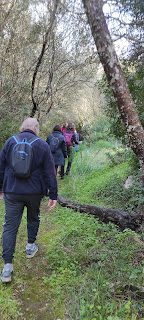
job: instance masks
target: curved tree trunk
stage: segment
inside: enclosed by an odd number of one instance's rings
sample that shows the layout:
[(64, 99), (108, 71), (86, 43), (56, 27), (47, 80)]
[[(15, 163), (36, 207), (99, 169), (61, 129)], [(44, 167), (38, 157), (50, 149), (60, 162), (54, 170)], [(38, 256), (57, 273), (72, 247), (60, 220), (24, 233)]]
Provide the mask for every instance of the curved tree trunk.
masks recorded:
[(125, 212), (117, 210), (112, 209), (108, 209), (96, 206), (88, 205), (84, 204), (84, 205), (71, 201), (64, 199), (59, 193), (58, 198), (58, 202), (61, 206), (70, 208), (76, 211), (82, 212), (94, 215), (97, 218), (106, 223), (111, 222), (117, 225), (123, 230), (126, 228), (131, 228), (129, 229), (135, 230), (141, 226), (144, 221), (144, 216), (140, 214), (138, 215), (131, 215)]
[(103, 2), (102, 0), (82, 0), (86, 13), (93, 37), (94, 37), (95, 42), (100, 60), (102, 64), (108, 81), (112, 89), (123, 123), (130, 142), (131, 147), (134, 152), (139, 160), (141, 168), (143, 169), (143, 175), (144, 173), (144, 130), (140, 122), (136, 109), (135, 105), (133, 101), (127, 84), (122, 70), (115, 51), (110, 35), (106, 21), (104, 15), (102, 8)]

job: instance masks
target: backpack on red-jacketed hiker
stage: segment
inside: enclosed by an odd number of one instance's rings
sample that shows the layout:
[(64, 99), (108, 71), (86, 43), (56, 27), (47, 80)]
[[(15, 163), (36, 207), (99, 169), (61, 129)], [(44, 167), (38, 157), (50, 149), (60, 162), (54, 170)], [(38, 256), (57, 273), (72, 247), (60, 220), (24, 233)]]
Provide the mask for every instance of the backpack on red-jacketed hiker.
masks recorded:
[(65, 131), (63, 131), (63, 135), (64, 135), (67, 147), (68, 148), (69, 148), (73, 145), (72, 144), (71, 140), (74, 133), (74, 131), (70, 132), (72, 133), (68, 133)]

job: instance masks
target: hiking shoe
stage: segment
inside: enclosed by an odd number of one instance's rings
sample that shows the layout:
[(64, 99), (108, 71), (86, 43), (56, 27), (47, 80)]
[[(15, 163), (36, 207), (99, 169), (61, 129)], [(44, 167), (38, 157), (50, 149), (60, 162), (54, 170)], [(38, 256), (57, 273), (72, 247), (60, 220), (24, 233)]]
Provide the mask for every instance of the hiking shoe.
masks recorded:
[(38, 246), (36, 242), (31, 246), (28, 246), (27, 244), (26, 249), (26, 258), (30, 258), (34, 257), (34, 256), (38, 250)]
[(13, 271), (13, 267), (12, 264), (5, 264), (1, 275), (1, 281), (4, 283), (12, 281), (11, 280), (11, 275)]
[(67, 170), (65, 174), (68, 175), (69, 175), (70, 172), (68, 171)]

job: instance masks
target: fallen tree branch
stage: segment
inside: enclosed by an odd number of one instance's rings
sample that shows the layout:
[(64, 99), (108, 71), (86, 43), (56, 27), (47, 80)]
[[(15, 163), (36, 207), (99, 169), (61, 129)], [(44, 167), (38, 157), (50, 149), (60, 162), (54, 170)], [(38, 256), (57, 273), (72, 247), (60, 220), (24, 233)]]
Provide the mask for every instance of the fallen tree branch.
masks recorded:
[(127, 213), (119, 210), (99, 207), (97, 206), (82, 204), (77, 203), (64, 199), (59, 193), (58, 198), (58, 202), (61, 206), (70, 208), (76, 211), (82, 212), (94, 215), (97, 218), (106, 223), (111, 222), (117, 225), (123, 230), (127, 228), (129, 228), (133, 230), (135, 230), (141, 226), (144, 221), (144, 215), (141, 214), (133, 215)]

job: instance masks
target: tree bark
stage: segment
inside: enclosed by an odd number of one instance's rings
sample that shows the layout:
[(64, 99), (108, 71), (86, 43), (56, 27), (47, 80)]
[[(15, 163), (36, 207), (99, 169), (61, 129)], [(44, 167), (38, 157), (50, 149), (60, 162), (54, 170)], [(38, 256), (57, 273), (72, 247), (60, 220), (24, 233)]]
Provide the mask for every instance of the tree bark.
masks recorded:
[(142, 214), (136, 215), (132, 215), (125, 212), (113, 209), (108, 209), (96, 206), (93, 206), (84, 204), (84, 205), (71, 201), (64, 199), (59, 193), (58, 198), (58, 202), (61, 206), (70, 208), (76, 211), (87, 213), (93, 215), (97, 218), (106, 223), (111, 222), (119, 226), (121, 230), (123, 230), (127, 228), (134, 230), (138, 229), (143, 223), (144, 221), (144, 217)]
[(112, 89), (119, 111), (121, 117), (127, 134), (129, 138), (131, 148), (134, 152), (139, 160), (143, 173), (144, 175), (144, 130), (140, 122), (136, 109), (135, 105), (130, 94), (130, 92), (118, 59), (112, 42), (106, 21), (104, 15), (102, 8), (103, 2), (102, 0), (82, 0), (91, 30), (97, 49), (99, 57), (104, 69), (108, 82)]

